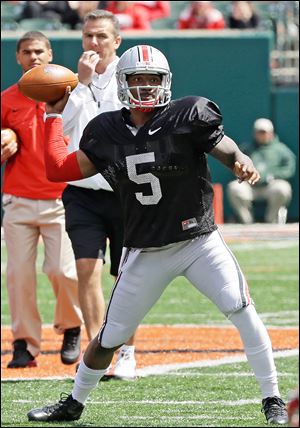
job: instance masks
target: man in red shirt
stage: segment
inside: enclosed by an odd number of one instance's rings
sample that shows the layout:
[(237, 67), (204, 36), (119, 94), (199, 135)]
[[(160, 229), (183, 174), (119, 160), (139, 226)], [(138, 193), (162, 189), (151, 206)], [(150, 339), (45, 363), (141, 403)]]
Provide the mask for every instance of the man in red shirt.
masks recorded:
[(177, 25), (178, 29), (202, 29), (215, 30), (224, 29), (226, 25), (225, 20), (221, 12), (217, 9), (216, 9), (211, 1), (191, 1), (189, 5), (182, 11), (179, 17)]
[[(65, 230), (65, 215), (61, 197), (66, 183), (52, 183), (46, 177), (44, 161), (44, 121), (45, 103), (36, 102), (22, 95), (16, 83), (2, 92), (1, 127), (11, 129), (17, 134), (18, 147), (12, 146), (11, 150), (1, 140), (1, 163), (6, 161), (3, 183), (3, 202), (4, 216), (3, 225), (8, 257), (7, 268), (7, 284), (12, 325), (13, 343), (13, 358), (8, 364), (8, 368), (34, 367), (37, 363), (35, 357), (40, 353), (41, 337), (41, 320), (37, 305), (36, 292), (37, 281), (35, 268), (39, 238), (43, 239), (45, 250), (43, 269), (51, 282), (56, 298), (54, 329), (59, 334), (65, 334), (61, 350), (61, 359), (64, 364), (76, 363), (80, 355), (80, 335), (82, 316), (78, 300), (78, 288), (74, 256), (70, 241)], [(52, 61), (52, 52), (49, 40), (41, 32), (27, 32), (17, 43), (17, 61), (24, 73), (32, 68)]]
[(131, 1), (110, 1), (106, 9), (115, 15), (119, 22), (121, 31), (134, 30), (151, 30), (150, 21), (150, 17), (148, 11), (142, 6), (140, 6)]

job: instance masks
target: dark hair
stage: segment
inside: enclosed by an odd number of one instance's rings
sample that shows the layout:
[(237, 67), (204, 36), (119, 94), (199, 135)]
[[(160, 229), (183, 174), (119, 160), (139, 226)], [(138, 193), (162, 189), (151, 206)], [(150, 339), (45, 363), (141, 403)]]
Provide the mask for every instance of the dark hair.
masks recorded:
[(106, 19), (110, 20), (112, 24), (114, 29), (114, 33), (116, 37), (120, 35), (120, 25), (118, 20), (114, 14), (106, 10), (98, 9), (97, 9), (88, 13), (84, 16), (83, 23), (84, 25), (87, 21), (91, 20)]
[(31, 31), (27, 32), (18, 40), (17, 45), (17, 49), (16, 47), (17, 52), (19, 52), (21, 45), (24, 41), (31, 40), (38, 40), (44, 42), (47, 48), (50, 49), (51, 49), (51, 45), (49, 39), (42, 33), (38, 31)]

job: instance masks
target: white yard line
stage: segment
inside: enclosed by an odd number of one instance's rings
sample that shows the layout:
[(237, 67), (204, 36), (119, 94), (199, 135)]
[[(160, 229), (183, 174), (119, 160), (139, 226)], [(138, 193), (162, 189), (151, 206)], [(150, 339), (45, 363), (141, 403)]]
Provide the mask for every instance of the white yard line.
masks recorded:
[[(208, 419), (211, 420), (212, 418), (211, 414), (206, 414), (208, 415), (196, 415), (190, 416), (192, 415), (178, 416), (157, 416), (156, 419), (162, 420), (166, 422), (169, 420), (172, 421), (178, 421), (199, 420), (204, 420)], [(243, 419), (243, 417), (239, 416), (228, 416), (224, 415), (220, 416), (215, 416), (214, 414), (213, 419), (216, 420), (243, 420)], [(149, 416), (120, 416), (119, 419), (130, 420), (149, 420)], [(246, 420), (254, 420), (258, 418), (248, 416), (244, 418)], [(205, 425), (205, 427), (214, 426), (218, 426), (216, 425)]]
[[(242, 406), (250, 404), (256, 404), (262, 401), (258, 399), (251, 399), (229, 400), (211, 400), (207, 401), (203, 400), (144, 400), (126, 400), (119, 399), (117, 400), (107, 400), (103, 401), (95, 400), (88, 400), (88, 404), (107, 406), (118, 404), (147, 405), (176, 405), (174, 406), (183, 405), (183, 406), (190, 405), (212, 405), (235, 406)], [(12, 400), (13, 403), (32, 403), (38, 400)]]
[[(175, 372), (168, 372), (168, 375), (172, 376), (185, 377), (191, 377), (195, 378), (200, 377), (215, 377), (219, 378), (230, 377), (254, 377), (254, 374), (251, 372), (244, 372), (222, 373), (219, 372), (215, 373), (203, 373), (194, 371), (188, 372), (187, 371), (179, 372), (173, 371)], [(280, 373), (276, 372), (279, 377), (293, 377), (296, 375), (293, 373)]]
[[(243, 362), (247, 362), (246, 356), (244, 354), (240, 356), (227, 357), (216, 360), (203, 360), (184, 363), (175, 363), (171, 364), (155, 365), (147, 367), (141, 369), (137, 369), (137, 376), (144, 377), (154, 375), (164, 375), (168, 373), (168, 372), (190, 368), (210, 367), (219, 366), (225, 364), (230, 364)], [(274, 352), (274, 358), (284, 357), (295, 356), (299, 354), (299, 349), (293, 349), (291, 350)]]

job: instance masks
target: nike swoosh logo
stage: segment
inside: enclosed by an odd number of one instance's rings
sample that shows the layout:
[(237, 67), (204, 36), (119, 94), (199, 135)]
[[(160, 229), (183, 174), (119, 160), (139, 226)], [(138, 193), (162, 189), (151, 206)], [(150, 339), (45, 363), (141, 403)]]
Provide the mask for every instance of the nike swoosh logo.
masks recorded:
[(150, 135), (152, 135), (161, 129), (161, 127), (158, 128), (154, 130), (149, 130), (148, 133)]

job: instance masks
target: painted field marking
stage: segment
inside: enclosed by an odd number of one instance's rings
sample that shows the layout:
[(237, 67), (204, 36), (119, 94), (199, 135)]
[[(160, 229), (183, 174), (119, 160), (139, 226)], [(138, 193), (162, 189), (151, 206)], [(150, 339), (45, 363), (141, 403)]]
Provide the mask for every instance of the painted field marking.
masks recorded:
[[(240, 356), (222, 358), (217, 360), (206, 360), (183, 363), (170, 364), (149, 366), (142, 369), (138, 369), (137, 372), (138, 376), (144, 377), (154, 375), (164, 375), (169, 372), (175, 370), (181, 370), (187, 368), (215, 367), (225, 364), (231, 364), (243, 362), (247, 362), (245, 354)], [(274, 358), (279, 358), (286, 357), (295, 356), (299, 355), (299, 349), (292, 349), (292, 350), (273, 352)]]

